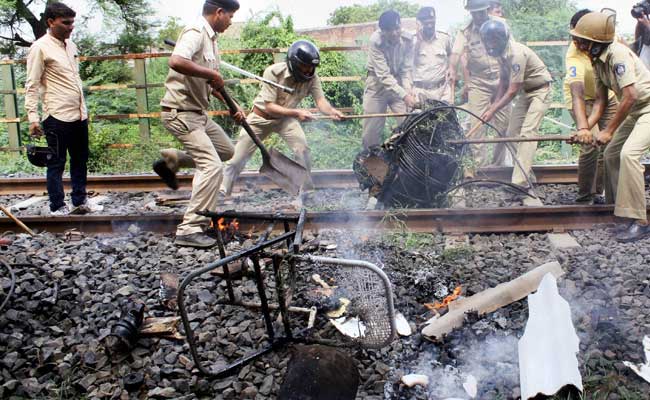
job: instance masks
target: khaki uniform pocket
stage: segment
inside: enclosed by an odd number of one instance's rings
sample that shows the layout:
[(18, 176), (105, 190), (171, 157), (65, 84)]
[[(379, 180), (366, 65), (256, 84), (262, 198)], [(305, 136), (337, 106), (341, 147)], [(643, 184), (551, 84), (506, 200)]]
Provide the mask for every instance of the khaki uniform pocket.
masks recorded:
[(162, 112), (161, 117), (164, 127), (174, 135), (183, 135), (187, 134), (191, 131), (191, 127), (190, 123), (186, 117), (182, 113), (180, 114), (174, 110), (170, 112)]

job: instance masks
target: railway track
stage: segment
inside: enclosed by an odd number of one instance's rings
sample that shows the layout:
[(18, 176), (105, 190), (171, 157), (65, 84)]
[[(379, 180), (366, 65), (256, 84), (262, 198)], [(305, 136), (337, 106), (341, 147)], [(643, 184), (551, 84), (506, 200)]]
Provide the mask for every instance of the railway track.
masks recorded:
[[(118, 175), (116, 176), (92, 176), (88, 178), (88, 190), (98, 192), (147, 192), (168, 189), (156, 175)], [(534, 170), (538, 183), (545, 184), (577, 184), (577, 165), (552, 165), (550, 166), (535, 166)], [(352, 170), (317, 170), (312, 173), (315, 185), (319, 188), (348, 188), (359, 186)], [(0, 195), (21, 194), (42, 194), (45, 190), (45, 178), (0, 178)], [(243, 172), (236, 186), (252, 185), (264, 189), (277, 187), (267, 178), (255, 172)], [(512, 168), (493, 167), (480, 170), (477, 177), (509, 181), (511, 174)], [(180, 189), (190, 189), (193, 175), (189, 174), (178, 174)], [(70, 189), (70, 180), (65, 178), (66, 191)], [(646, 175), (650, 175), (650, 164), (646, 164)]]
[[(471, 233), (536, 232), (558, 232), (591, 228), (596, 224), (613, 222), (613, 206), (608, 205), (586, 206), (565, 206), (521, 207), (470, 209), (445, 209), (353, 212), (349, 211), (309, 212), (305, 228), (315, 230), (322, 229), (389, 230), (407, 229), (411, 232), (439, 232), (452, 234)], [(182, 214), (178, 214), (160, 214), (96, 216), (38, 217), (22, 217), (21, 219), (26, 225), (35, 230), (61, 233), (74, 228), (85, 233), (115, 233), (126, 232), (132, 224), (143, 230), (164, 233), (173, 233), (182, 219)], [(0, 232), (11, 231), (18, 231), (18, 227), (8, 218), (0, 218)], [(240, 221), (240, 230), (246, 231), (265, 228), (252, 222)], [(284, 215), (297, 216), (290, 212)]]

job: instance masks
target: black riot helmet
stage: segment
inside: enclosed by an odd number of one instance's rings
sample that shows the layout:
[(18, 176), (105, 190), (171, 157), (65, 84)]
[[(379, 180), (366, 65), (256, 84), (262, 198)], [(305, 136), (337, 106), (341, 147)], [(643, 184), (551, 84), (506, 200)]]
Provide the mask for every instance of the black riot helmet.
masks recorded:
[(499, 57), (503, 55), (508, 43), (510, 36), (509, 31), (505, 23), (492, 19), (491, 19), (482, 24), (480, 31), (481, 40), (488, 54), (493, 57)]
[[(289, 47), (287, 55), (287, 62), (289, 70), (296, 81), (301, 82), (307, 81), (313, 78), (316, 68), (320, 63), (320, 54), (318, 49), (312, 42), (305, 40), (298, 40)], [(306, 67), (304, 66), (312, 67), (310, 73), (305, 73), (304, 70), (301, 70), (300, 66)]]
[(54, 146), (46, 146), (48, 147), (33, 145), (35, 144), (29, 144), (25, 146), (26, 150), (26, 154), (29, 162), (33, 165), (37, 167), (47, 167), (49, 163), (57, 159), (58, 157), (58, 140), (56, 136), (52, 136), (54, 139)]

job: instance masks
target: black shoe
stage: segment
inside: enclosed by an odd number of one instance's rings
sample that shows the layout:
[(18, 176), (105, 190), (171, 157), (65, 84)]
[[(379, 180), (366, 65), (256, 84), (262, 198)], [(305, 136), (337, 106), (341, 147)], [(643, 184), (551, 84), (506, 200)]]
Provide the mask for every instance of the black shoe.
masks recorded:
[(627, 243), (634, 242), (638, 240), (642, 239), (650, 235), (650, 226), (646, 225), (641, 225), (635, 222), (630, 225), (628, 229), (622, 232), (615, 237), (618, 242)]
[(187, 235), (177, 236), (174, 242), (175, 245), (184, 247), (203, 248), (211, 248), (217, 244), (217, 240), (212, 238), (207, 235), (203, 233), (196, 233)]
[(579, 198), (575, 200), (575, 204), (580, 205), (602, 205), (606, 204), (606, 201), (604, 196), (600, 195), (594, 195), (591, 197), (586, 198), (588, 197)]
[(165, 183), (169, 187), (174, 190), (178, 190), (178, 182), (175, 173), (169, 168), (164, 160), (160, 159), (153, 163), (153, 169), (160, 177)]

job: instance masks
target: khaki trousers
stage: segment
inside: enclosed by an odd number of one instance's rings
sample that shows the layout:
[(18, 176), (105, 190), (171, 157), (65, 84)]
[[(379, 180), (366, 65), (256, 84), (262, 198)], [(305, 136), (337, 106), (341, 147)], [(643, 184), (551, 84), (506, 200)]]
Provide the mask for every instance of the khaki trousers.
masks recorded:
[[(578, 202), (590, 201), (595, 194), (602, 194), (605, 186), (605, 168), (603, 155), (606, 146), (596, 146), (584, 144), (580, 146), (580, 152), (578, 162), (578, 196), (576, 200)], [(594, 136), (607, 125), (616, 112), (618, 104), (615, 97), (612, 97), (603, 115), (596, 125), (591, 129)], [(592, 99), (585, 101), (587, 115), (591, 114), (594, 102)], [(613, 203), (615, 199), (607, 199), (607, 203)], [(575, 121), (574, 111), (570, 111), (571, 115)]]
[[(492, 102), (492, 98), (496, 93), (498, 89), (498, 81), (489, 81), (476, 79), (469, 82), (467, 109), (479, 117), (489, 108)], [(511, 106), (508, 105), (495, 114), (491, 124), (503, 134), (507, 134), (508, 123), (511, 112)], [(490, 163), (488, 156), (488, 145), (471, 145), (470, 147), (477, 167), (481, 167)], [(504, 165), (507, 148), (502, 144), (497, 144), (494, 148), (492, 163), (496, 165)], [(487, 134), (488, 128), (484, 127), (473, 134), (469, 139), (475, 139), (484, 138)], [(479, 122), (475, 117), (469, 117), (471, 122), (468, 128), (469, 130)], [(494, 135), (497, 134), (491, 130)]]
[(616, 132), (612, 140), (608, 145), (604, 153), (606, 180), (606, 198), (615, 198), (615, 209), (614, 214), (619, 217), (641, 220), (647, 219), (645, 192), (644, 168), (640, 161), (642, 155), (650, 149), (650, 113), (640, 115), (628, 116)]
[[(295, 158), (302, 165), (309, 171), (311, 171), (311, 160), (310, 153), (304, 132), (298, 120), (294, 118), (287, 117), (278, 119), (267, 120), (253, 113), (247, 116), (247, 121), (254, 133), (262, 140), (264, 140), (273, 133), (279, 134), (292, 150)], [(257, 148), (255, 144), (246, 131), (242, 127), (235, 148), (233, 157), (226, 163), (223, 181), (221, 185), (220, 191), (230, 196), (235, 181)]]
[[(551, 94), (551, 86), (547, 86), (528, 93), (523, 92), (517, 97), (508, 128), (508, 136), (528, 137), (537, 135), (537, 134), (545, 113), (550, 106)], [(514, 163), (513, 173), (511, 182), (518, 185), (527, 186), (526, 174), (530, 176), (533, 183), (536, 179), (532, 174), (532, 167), (538, 142), (524, 142), (517, 145), (516, 159), (519, 161)]]
[[(363, 106), (364, 114), (369, 114), (386, 113), (388, 108), (394, 113), (407, 113), (407, 108), (403, 100), (396, 97), (383, 89), (378, 89), (373, 86), (366, 86), (363, 98)], [(380, 145), (382, 141), (383, 132), (386, 118), (382, 117), (372, 118), (364, 119), (362, 123), (363, 129), (362, 143), (364, 149)], [(401, 124), (405, 118), (396, 118), (397, 123)]]
[(213, 121), (206, 114), (191, 112), (179, 112), (173, 110), (169, 112), (161, 112), (162, 125), (177, 138), (183, 145), (186, 153), (180, 152), (168, 152), (176, 155), (176, 166), (172, 170), (177, 170), (180, 164), (187, 165), (191, 164), (187, 159), (191, 159), (196, 168), (192, 186), (192, 195), (182, 222), (177, 228), (176, 235), (179, 236), (203, 232), (203, 225), (209, 224), (209, 218), (199, 216), (196, 212), (207, 210), (216, 212), (218, 204), (218, 189), (221, 182), (223, 170), (222, 159), (227, 160), (233, 153), (233, 145), (223, 129)]

